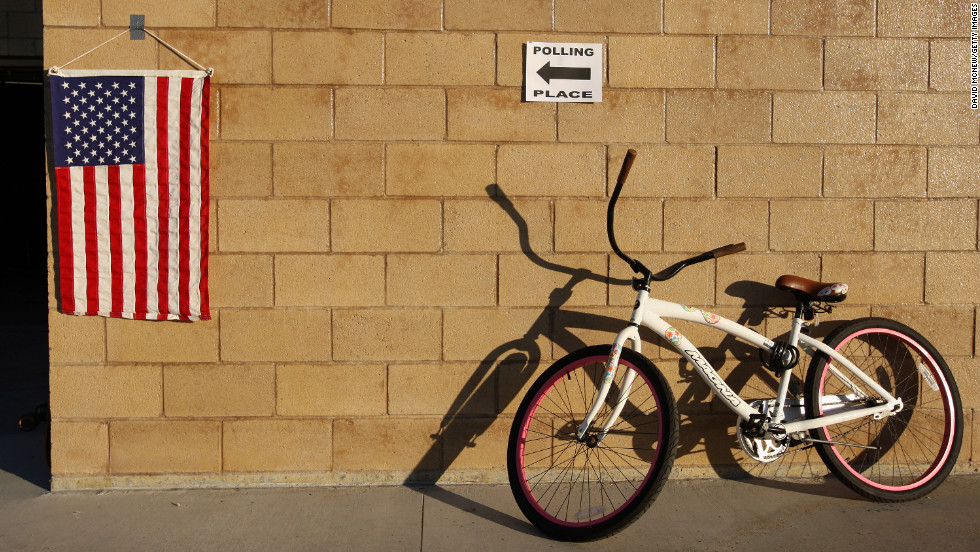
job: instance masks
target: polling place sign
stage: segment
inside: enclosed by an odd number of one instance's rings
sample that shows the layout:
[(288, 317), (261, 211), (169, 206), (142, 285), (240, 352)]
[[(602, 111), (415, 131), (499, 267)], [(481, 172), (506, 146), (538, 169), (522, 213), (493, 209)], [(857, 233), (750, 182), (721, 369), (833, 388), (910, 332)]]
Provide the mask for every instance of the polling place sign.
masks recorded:
[(602, 43), (565, 43), (527, 42), (525, 53), (525, 102), (602, 102)]

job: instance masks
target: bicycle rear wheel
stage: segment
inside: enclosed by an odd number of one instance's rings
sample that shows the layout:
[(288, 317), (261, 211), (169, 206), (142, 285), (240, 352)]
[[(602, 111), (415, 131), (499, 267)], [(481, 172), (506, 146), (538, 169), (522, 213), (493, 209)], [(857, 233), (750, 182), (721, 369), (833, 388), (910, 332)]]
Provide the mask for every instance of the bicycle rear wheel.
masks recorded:
[[(678, 429), (678, 416), (673, 397), (662, 375), (650, 361), (632, 350), (624, 350), (611, 389), (587, 435), (580, 440), (575, 433), (597, 397), (610, 351), (609, 345), (585, 348), (567, 355), (549, 368), (530, 389), (517, 412), (509, 438), (507, 459), (510, 484), (518, 505), (531, 522), (547, 534), (560, 540), (581, 541), (607, 536), (625, 527), (649, 506), (666, 481), (676, 453)], [(601, 431), (612, 412), (630, 369), (637, 374), (628, 391), (628, 401), (617, 420), (604, 436)]]
[[(850, 488), (871, 500), (893, 502), (917, 499), (934, 490), (948, 475), (954, 466), (961, 446), (963, 421), (959, 392), (948, 367), (938, 351), (921, 335), (904, 325), (888, 319), (870, 318), (855, 321), (838, 328), (825, 339), (826, 344), (838, 351), (891, 394), (904, 402), (901, 411), (876, 420), (869, 417), (810, 431), (814, 439), (848, 444), (818, 444), (817, 449), (826, 466)], [(835, 408), (875, 404), (881, 397), (841, 367), (836, 373), (835, 363), (822, 354), (812, 360), (805, 384), (805, 406), (808, 417), (816, 417)]]

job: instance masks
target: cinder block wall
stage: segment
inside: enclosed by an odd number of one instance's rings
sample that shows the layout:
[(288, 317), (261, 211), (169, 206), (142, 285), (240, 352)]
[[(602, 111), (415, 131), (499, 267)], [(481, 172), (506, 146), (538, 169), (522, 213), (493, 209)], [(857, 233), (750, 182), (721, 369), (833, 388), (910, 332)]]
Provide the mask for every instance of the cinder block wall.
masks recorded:
[[(655, 291), (679, 302), (701, 306), (779, 336), (787, 322), (766, 305), (787, 301), (769, 286), (782, 272), (852, 285), (848, 301), (824, 321), (882, 314), (908, 322), (935, 342), (951, 364), (963, 395), (967, 430), (959, 469), (977, 468), (980, 358), (978, 354), (980, 125), (969, 105), (969, 3), (943, 0), (497, 0), (338, 0), (314, 2), (267, 0), (44, 0), (44, 63), (61, 64), (127, 27), (130, 13), (145, 13), (147, 27), (214, 71), (212, 106), (211, 321), (186, 324), (71, 317), (58, 313), (52, 291), (50, 323), (53, 488), (441, 481), (502, 481), (507, 430), (518, 399), (535, 375), (571, 348), (609, 341), (633, 302), (626, 266), (608, 254), (603, 210), (627, 146), (640, 151), (619, 219), (623, 246), (654, 267), (730, 242), (746, 241), (748, 252), (688, 270)], [(708, 476), (740, 469), (732, 416), (672, 353), (647, 350), (674, 384), (684, 414), (678, 473)], [(522, 45), (528, 41), (599, 42), (606, 52), (603, 102), (594, 104), (521, 103)], [(87, 68), (186, 68), (186, 63), (151, 39), (140, 42), (121, 38), (75, 64)], [(687, 330), (749, 396), (772, 382), (748, 351), (702, 328)]]

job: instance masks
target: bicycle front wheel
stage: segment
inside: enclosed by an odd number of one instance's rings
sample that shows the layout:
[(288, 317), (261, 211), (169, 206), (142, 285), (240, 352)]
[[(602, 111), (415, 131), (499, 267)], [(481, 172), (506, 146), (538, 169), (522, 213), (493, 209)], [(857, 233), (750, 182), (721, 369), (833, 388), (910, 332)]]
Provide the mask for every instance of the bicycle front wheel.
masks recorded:
[[(831, 472), (859, 494), (876, 501), (896, 502), (917, 499), (934, 490), (949, 474), (955, 463), (961, 446), (963, 422), (959, 392), (948, 367), (938, 351), (921, 335), (904, 325), (888, 319), (869, 318), (855, 321), (838, 328), (825, 339), (827, 345), (839, 352), (883, 388), (902, 401), (902, 409), (895, 413), (887, 413), (879, 420), (868, 417), (810, 431), (813, 439), (835, 443), (816, 445), (820, 456)], [(805, 406), (808, 417), (816, 417), (840, 408), (880, 404), (882, 398), (843, 367), (822, 354), (813, 358), (805, 384)]]
[[(585, 348), (567, 355), (549, 368), (530, 389), (517, 412), (509, 438), (507, 459), (510, 484), (518, 505), (531, 522), (547, 534), (560, 540), (581, 541), (609, 535), (625, 527), (647, 508), (662, 488), (670, 471), (677, 448), (678, 416), (673, 397), (661, 373), (648, 359), (631, 350), (624, 350), (610, 390), (589, 431), (580, 440), (577, 430), (596, 400), (610, 350), (609, 345)], [(603, 431), (622, 394), (627, 402), (608, 431)], [(631, 384), (626, 376), (631, 372), (635, 374)]]

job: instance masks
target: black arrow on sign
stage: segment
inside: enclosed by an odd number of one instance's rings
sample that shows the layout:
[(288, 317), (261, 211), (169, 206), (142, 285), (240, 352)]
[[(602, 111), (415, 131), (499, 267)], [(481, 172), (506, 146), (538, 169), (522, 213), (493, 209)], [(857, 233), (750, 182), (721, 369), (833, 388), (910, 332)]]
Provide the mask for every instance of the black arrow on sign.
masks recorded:
[(554, 79), (573, 80), (591, 80), (591, 67), (552, 67), (549, 61), (536, 72), (546, 83), (550, 84), (550, 80)]

